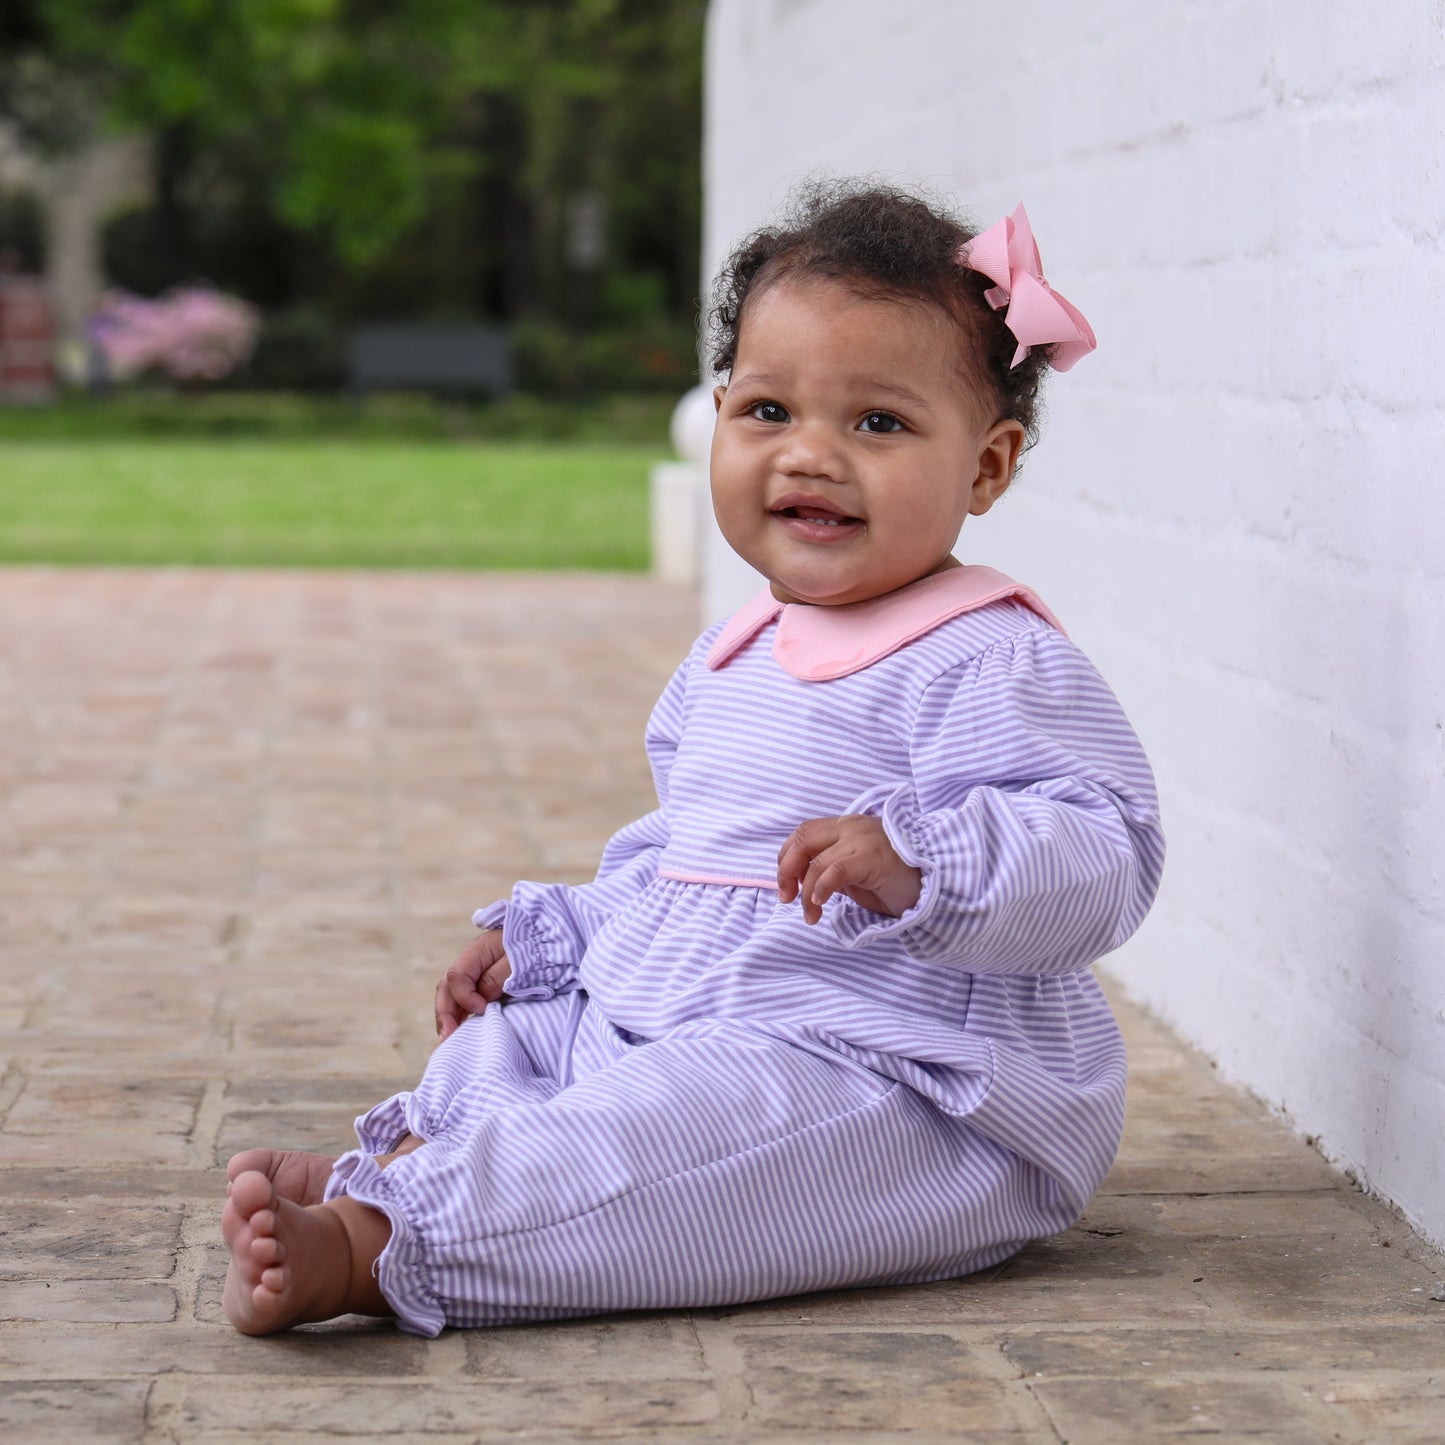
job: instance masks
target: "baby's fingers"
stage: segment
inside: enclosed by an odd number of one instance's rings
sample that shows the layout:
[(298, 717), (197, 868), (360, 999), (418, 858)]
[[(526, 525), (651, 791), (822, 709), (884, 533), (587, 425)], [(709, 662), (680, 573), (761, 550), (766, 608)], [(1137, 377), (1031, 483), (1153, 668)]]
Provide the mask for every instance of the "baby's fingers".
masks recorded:
[(817, 856), (832, 845), (837, 839), (837, 819), (813, 819), (801, 823), (788, 838), (780, 851), (778, 865), (778, 885), (780, 901), (785, 904), (790, 903), (802, 892), (806, 903), (806, 889), (801, 887)]
[(797, 834), (790, 836), (780, 851), (777, 874), (777, 882), (780, 902), (790, 904), (797, 895), (800, 882), (810, 860), (797, 844)]
[(468, 1017), (485, 1011), (488, 1001), (478, 990), (477, 983), (469, 974), (454, 965), (439, 983), (436, 995), (436, 1018), (438, 1034), (443, 1040)]
[(436, 1031), (440, 1040), (445, 1040), (459, 1026), (460, 1020), (455, 1011), (445, 977), (437, 983), (434, 1000), (434, 1010)]
[(435, 1014), (437, 1033), (444, 1040), (468, 1017), (484, 1012), (487, 1005), (500, 997), (511, 968), (502, 946), (501, 930), (491, 929), (483, 932), (468, 945), (439, 982), (435, 994)]
[(444, 1040), (451, 1035), (469, 1015), (468, 1011), (461, 1008), (452, 997), (446, 978), (443, 978), (437, 986), (434, 1006), (436, 1029), (439, 1039)]
[(505, 954), (496, 959), (482, 974), (477, 984), (477, 992), (488, 1002), (495, 1002), (501, 997), (511, 972), (510, 963)]
[(488, 1000), (479, 989), (479, 978), (466, 969), (454, 965), (445, 976), (445, 982), (456, 1010), (464, 1015), (484, 1012)]
[(801, 901), (805, 923), (815, 924), (821, 919), (823, 906), (833, 894), (843, 890), (849, 883), (855, 881), (850, 875), (851, 856), (843, 851), (842, 845), (836, 845), (813, 859), (801, 884)]

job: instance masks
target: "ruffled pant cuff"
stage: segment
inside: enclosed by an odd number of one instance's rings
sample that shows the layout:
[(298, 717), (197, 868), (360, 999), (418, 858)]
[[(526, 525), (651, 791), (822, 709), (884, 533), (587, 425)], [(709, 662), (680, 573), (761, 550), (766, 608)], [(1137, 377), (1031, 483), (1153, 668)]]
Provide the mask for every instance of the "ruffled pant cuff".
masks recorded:
[(428, 1276), (422, 1240), (387, 1171), (380, 1168), (374, 1155), (390, 1152), (409, 1130), (405, 1103), (412, 1097), (403, 1093), (383, 1102), (355, 1122), (362, 1148), (346, 1153), (336, 1160), (323, 1197), (328, 1201), (344, 1196), (383, 1214), (391, 1224), (391, 1237), (372, 1268), (380, 1291), (395, 1313), (400, 1329), (430, 1338), (439, 1335), (447, 1321)]

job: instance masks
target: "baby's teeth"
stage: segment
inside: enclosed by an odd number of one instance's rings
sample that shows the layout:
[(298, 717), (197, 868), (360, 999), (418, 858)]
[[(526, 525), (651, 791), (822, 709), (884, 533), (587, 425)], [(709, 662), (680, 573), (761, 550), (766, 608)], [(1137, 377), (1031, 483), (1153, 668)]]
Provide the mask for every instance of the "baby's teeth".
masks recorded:
[(803, 520), (812, 524), (823, 525), (834, 527), (844, 525), (853, 519), (838, 517), (814, 516), (803, 516), (800, 512), (793, 511), (783, 514), (792, 516), (799, 520)]

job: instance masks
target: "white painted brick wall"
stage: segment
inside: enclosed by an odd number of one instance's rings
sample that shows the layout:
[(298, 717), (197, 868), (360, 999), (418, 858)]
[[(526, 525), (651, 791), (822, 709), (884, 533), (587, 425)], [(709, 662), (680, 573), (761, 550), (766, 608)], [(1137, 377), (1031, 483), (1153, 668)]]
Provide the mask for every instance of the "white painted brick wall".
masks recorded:
[[(1053, 603), (1123, 697), (1158, 766), (1173, 850), (1161, 904), (1138, 938), (1110, 963), (1128, 986), (1433, 1237), (1445, 1243), (1445, 258), (1445, 5), (1331, 0), (1099, 0), (1084, 6), (857, 0), (713, 0), (709, 18), (706, 245), (709, 273), (735, 237), (768, 217), (796, 179), (813, 170), (884, 173), (953, 193), (983, 223), (1026, 200), (1051, 277), (1094, 321), (1102, 349), (1053, 385), (1046, 437), (1006, 504), (965, 531), (962, 553), (1027, 578)], [(708, 595), (714, 613), (737, 604), (755, 579), (714, 564)]]

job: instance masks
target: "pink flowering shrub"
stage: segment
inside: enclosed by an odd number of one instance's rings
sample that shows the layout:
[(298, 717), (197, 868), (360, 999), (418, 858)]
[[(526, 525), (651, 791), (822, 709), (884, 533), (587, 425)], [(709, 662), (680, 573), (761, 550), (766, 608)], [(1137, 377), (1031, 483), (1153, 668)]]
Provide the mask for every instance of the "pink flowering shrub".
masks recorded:
[(113, 375), (123, 380), (150, 371), (160, 371), (180, 382), (213, 382), (223, 379), (248, 359), (255, 347), (259, 324), (257, 312), (249, 304), (204, 286), (178, 288), (153, 301), (116, 290), (107, 293), (91, 322), (91, 333)]

